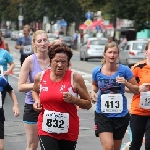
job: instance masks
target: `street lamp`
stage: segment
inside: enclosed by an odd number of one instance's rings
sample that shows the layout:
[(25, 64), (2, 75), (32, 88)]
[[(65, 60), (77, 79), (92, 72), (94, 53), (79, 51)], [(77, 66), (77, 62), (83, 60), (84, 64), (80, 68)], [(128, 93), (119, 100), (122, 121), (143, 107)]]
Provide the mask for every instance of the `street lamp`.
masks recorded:
[(22, 22), (23, 18), (22, 13), (22, 3), (20, 3), (19, 6), (19, 14), (18, 18), (19, 24), (19, 30), (23, 29), (22, 28)]

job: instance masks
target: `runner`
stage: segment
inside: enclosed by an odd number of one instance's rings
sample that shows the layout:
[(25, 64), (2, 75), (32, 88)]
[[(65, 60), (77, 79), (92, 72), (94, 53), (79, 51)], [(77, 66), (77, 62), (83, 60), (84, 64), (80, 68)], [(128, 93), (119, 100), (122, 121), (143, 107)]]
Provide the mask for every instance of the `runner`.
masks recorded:
[[(121, 144), (128, 125), (129, 123), (130, 116), (127, 107), (127, 100), (124, 94), (125, 92), (125, 86), (129, 88), (133, 93), (138, 93), (139, 89), (135, 79), (129, 67), (119, 64), (116, 63), (119, 56), (119, 50), (118, 45), (114, 42), (110, 42), (112, 43), (108, 43), (105, 47), (104, 54), (104, 60), (102, 61), (102, 65), (95, 68), (94, 69), (92, 73), (92, 85), (91, 94), (93, 102), (96, 102), (95, 121), (95, 135), (100, 138), (101, 143), (103, 147), (103, 149), (116, 150), (120, 150)], [(97, 92), (98, 94), (98, 99), (97, 96)]]
[(149, 41), (145, 49), (146, 59), (136, 64), (132, 67), (132, 71), (139, 85), (139, 89), (140, 93), (134, 95), (132, 99), (131, 108), (131, 116), (130, 125), (132, 133), (132, 140), (130, 150), (140, 150), (140, 148), (141, 148), (144, 135), (145, 133), (145, 150), (150, 150), (150, 43)]
[(15, 48), (20, 50), (21, 58), (20, 56), (21, 67), (25, 59), (26, 58), (30, 55), (34, 53), (33, 52), (31, 44), (32, 38), (31, 40), (30, 31), (30, 27), (29, 25), (25, 25), (23, 29), (24, 36), (22, 37), (20, 37), (17, 39)]
[[(37, 124), (38, 112), (34, 111), (33, 106), (34, 101), (32, 98), (32, 93), (34, 78), (37, 73), (43, 71), (41, 70), (46, 70), (49, 66), (48, 47), (49, 42), (48, 41), (48, 37), (45, 31), (41, 30), (37, 30), (33, 35), (32, 40), (32, 45), (34, 48), (34, 50), (35, 54), (33, 54), (27, 57), (22, 65), (21, 70), (19, 75), (18, 88), (20, 92), (26, 92), (25, 102), (23, 119), (24, 123), (25, 133), (26, 131), (27, 142), (27, 146), (26, 150), (37, 150), (39, 138), (38, 139), (37, 128)], [(29, 83), (28, 81), (29, 78)]]
[(5, 95), (3, 95), (3, 91), (7, 91), (9, 93), (10, 97), (12, 100), (14, 104), (13, 107), (14, 116), (17, 117), (18, 117), (20, 113), (18, 103), (16, 97), (16, 95), (13, 89), (7, 81), (3, 76), (0, 76), (0, 150), (4, 150), (4, 123), (5, 119), (4, 115), (4, 111), (3, 107)]
[[(73, 54), (71, 50), (67, 45), (62, 43), (63, 44), (56, 44), (50, 47), (48, 55), (49, 55), (51, 69), (48, 69), (42, 73), (38, 73), (35, 78), (34, 83), (33, 91), (32, 95), (34, 100), (35, 100), (34, 107), (37, 111), (41, 111), (41, 112), (38, 118), (38, 133), (40, 140), (41, 150), (75, 150), (76, 142), (78, 138), (79, 132), (79, 119), (77, 113), (76, 105), (80, 106), (80, 108), (85, 109), (90, 109), (92, 105), (91, 104), (90, 97), (87, 90), (84, 80), (81, 75), (76, 72), (72, 72), (68, 67), (69, 66), (69, 62)], [(77, 97), (79, 94), (80, 98)]]

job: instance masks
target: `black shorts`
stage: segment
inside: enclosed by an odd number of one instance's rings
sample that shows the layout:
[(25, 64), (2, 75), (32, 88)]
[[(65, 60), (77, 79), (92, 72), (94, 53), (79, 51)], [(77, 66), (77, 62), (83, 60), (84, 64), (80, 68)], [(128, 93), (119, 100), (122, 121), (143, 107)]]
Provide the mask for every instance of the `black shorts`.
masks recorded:
[(98, 138), (99, 134), (99, 133), (108, 132), (114, 133), (113, 134), (113, 138), (116, 140), (121, 140), (123, 138), (127, 128), (129, 124), (130, 117), (129, 113), (125, 115), (127, 116), (116, 118), (117, 117), (109, 118), (104, 115), (105, 114), (96, 113), (95, 111), (95, 134)]
[(0, 122), (0, 139), (4, 139), (4, 122), (2, 122), (4, 121)]
[(23, 118), (23, 122), (29, 124), (36, 124), (38, 120), (38, 118), (39, 112), (35, 111), (33, 108), (33, 104), (29, 104), (25, 103), (24, 110)]
[(58, 140), (54, 138), (49, 136), (46, 136), (42, 135), (44, 136), (39, 136), (40, 143), (41, 149), (42, 150), (75, 150), (76, 146), (77, 141), (76, 143), (76, 141), (62, 140)]

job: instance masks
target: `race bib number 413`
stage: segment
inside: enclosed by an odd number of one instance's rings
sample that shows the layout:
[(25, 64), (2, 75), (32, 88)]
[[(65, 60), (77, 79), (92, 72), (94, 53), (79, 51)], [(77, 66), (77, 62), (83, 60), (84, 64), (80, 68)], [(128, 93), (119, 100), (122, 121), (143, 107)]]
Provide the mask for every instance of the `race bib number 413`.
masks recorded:
[(66, 133), (68, 132), (69, 122), (69, 114), (67, 113), (63, 113), (52, 111), (45, 110), (44, 115), (43, 113), (43, 117), (42, 130), (49, 133)]
[(121, 94), (102, 94), (101, 97), (101, 111), (104, 113), (121, 113), (123, 110), (123, 98)]

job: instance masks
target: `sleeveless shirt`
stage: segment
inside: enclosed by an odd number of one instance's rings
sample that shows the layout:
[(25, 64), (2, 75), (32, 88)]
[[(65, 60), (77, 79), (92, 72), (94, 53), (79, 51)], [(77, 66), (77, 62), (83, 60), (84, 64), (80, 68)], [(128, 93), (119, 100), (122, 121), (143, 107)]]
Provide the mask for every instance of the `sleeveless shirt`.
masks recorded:
[[(67, 70), (66, 73), (61, 81), (57, 82), (52, 81), (50, 78), (50, 69), (49, 69), (44, 72), (40, 82), (40, 99), (42, 106), (42, 110), (38, 117), (38, 135), (46, 135), (55, 138), (59, 140), (63, 139), (66, 140), (75, 141), (78, 139), (79, 129), (79, 118), (77, 115), (77, 111), (76, 106), (72, 103), (68, 103), (63, 100), (63, 92), (68, 92), (75, 96), (77, 96), (77, 92), (76, 94), (73, 90), (71, 79), (72, 77), (72, 72), (71, 70)], [(48, 133), (42, 130), (42, 126), (44, 110), (54, 111), (56, 112), (65, 113), (69, 113), (69, 125), (68, 132), (66, 133)]]
[(0, 48), (3, 48), (4, 50), (4, 41), (2, 39), (2, 45), (1, 43)]
[[(32, 63), (33, 67), (31, 72), (29, 74), (29, 79), (30, 83), (33, 83), (34, 82), (34, 78), (37, 73), (42, 71), (42, 70), (39, 64), (37, 59), (36, 54), (32, 54)], [(32, 90), (31, 90), (27, 92), (26, 95), (25, 99), (25, 103), (29, 104), (33, 104), (34, 102), (33, 98), (32, 97)]]

